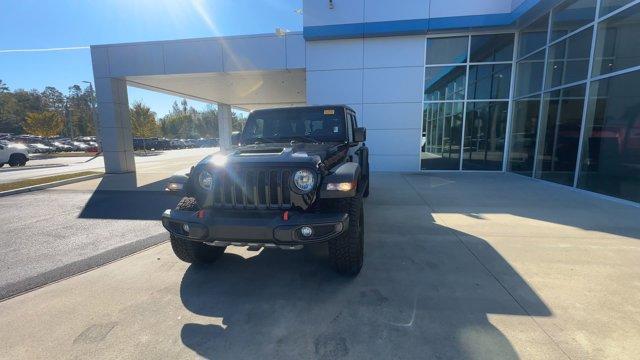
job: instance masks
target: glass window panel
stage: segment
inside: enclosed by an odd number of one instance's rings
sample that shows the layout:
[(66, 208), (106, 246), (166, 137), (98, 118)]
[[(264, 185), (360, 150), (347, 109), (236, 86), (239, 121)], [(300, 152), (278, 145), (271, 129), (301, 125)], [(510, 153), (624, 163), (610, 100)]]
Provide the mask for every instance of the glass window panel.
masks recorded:
[(612, 72), (634, 66), (640, 65), (640, 3), (611, 17), (601, 22), (598, 26), (594, 57), (593, 74), (595, 76)]
[(541, 48), (546, 45), (547, 40), (548, 24), (549, 16), (545, 14), (545, 16), (537, 20), (530, 25), (521, 30), (519, 38), (519, 44), (518, 57), (521, 57)]
[(592, 35), (592, 28), (588, 28), (570, 37), (555, 44), (549, 48), (546, 84), (545, 88), (547, 89), (574, 82), (586, 79), (588, 72), (588, 68)]
[(603, 16), (633, 1), (631, 0), (601, 0), (600, 12), (600, 16)]
[(541, 91), (542, 87), (542, 81), (544, 69), (544, 50), (541, 50), (521, 60), (517, 63), (516, 74), (516, 84), (515, 95), (518, 97)]
[(462, 100), (465, 96), (465, 88), (466, 66), (439, 66), (437, 67), (427, 67), (425, 70), (425, 80), (424, 101), (430, 101), (453, 100)]
[(597, 192), (633, 201), (640, 202), (640, 88), (636, 85), (640, 83), (640, 71), (629, 73), (593, 82), (590, 89), (590, 95), (586, 121), (582, 155), (581, 168), (578, 181), (578, 187), (591, 191)]
[(532, 177), (535, 154), (536, 139), (540, 106), (540, 97), (535, 98), (520, 99), (514, 101), (514, 106), (511, 130), (508, 170), (512, 172)]
[(468, 44), (468, 39), (467, 35), (462, 37), (432, 38), (427, 39), (426, 54), (426, 65), (435, 64), (446, 64), (467, 63)]
[(585, 91), (585, 84), (550, 92), (544, 95), (540, 129), (540, 139), (538, 145), (538, 159), (535, 177), (562, 184), (572, 186), (574, 179), (583, 110)]
[(507, 119), (508, 101), (498, 101), (496, 102), (471, 102), (467, 103), (464, 138), (463, 161), (462, 170), (501, 170), (503, 159)]
[(493, 34), (489, 35), (479, 35), (471, 37), (470, 62), (487, 62), (512, 61), (513, 56), (514, 34)]
[(505, 64), (495, 64), (493, 65), (473, 65), (469, 67), (469, 79), (468, 84), (469, 92), (468, 99), (508, 99), (510, 86), (511, 74), (511, 65)]
[(446, 103), (428, 103), (424, 104), (423, 113), (423, 132), (421, 154), (421, 168), (424, 170), (459, 170), (463, 114), (464, 102), (448, 102)]
[(562, 4), (553, 10), (551, 29), (551, 41), (555, 40), (593, 21), (595, 17), (596, 4), (596, 0), (572, 0)]

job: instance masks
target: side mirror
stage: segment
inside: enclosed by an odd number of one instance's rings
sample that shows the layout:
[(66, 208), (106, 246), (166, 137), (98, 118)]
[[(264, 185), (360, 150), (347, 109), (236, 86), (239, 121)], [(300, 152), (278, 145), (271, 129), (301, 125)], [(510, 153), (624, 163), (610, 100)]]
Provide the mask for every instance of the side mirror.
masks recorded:
[(354, 136), (354, 142), (362, 142), (366, 141), (366, 128), (362, 127), (357, 127), (359, 128), (355, 128), (354, 131), (353, 138)]

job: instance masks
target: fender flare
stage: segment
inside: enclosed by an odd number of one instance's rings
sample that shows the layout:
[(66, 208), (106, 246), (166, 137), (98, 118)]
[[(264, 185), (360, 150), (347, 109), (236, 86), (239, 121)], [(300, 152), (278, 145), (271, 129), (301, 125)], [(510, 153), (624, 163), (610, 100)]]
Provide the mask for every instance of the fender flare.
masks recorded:
[[(347, 198), (356, 196), (359, 181), (361, 176), (361, 169), (358, 163), (352, 162), (348, 162), (339, 166), (330, 173), (329, 175), (325, 176), (322, 182), (320, 192), (320, 198)], [(327, 184), (332, 183), (346, 183), (346, 182), (354, 184), (351, 190), (347, 191), (331, 190), (327, 190)]]

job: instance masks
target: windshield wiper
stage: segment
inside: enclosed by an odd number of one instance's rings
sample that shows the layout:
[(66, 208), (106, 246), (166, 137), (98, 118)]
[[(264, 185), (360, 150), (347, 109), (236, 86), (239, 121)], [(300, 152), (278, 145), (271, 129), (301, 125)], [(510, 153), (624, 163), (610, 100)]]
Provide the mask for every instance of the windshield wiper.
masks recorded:
[(292, 136), (290, 138), (292, 142), (298, 141), (302, 142), (315, 143), (319, 143), (323, 142), (319, 140), (311, 137), (305, 136)]
[(269, 143), (274, 143), (274, 141), (272, 140), (267, 139), (263, 138), (253, 138), (255, 139), (251, 139), (251, 144)]

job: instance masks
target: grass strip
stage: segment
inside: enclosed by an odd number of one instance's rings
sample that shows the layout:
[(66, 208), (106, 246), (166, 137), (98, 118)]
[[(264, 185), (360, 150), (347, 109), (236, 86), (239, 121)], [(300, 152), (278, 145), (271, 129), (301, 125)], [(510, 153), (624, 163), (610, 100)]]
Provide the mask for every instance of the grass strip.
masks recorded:
[(0, 184), (0, 191), (5, 191), (17, 189), (59, 181), (64, 180), (80, 177), (98, 174), (101, 174), (101, 172), (91, 171), (84, 171), (82, 172), (67, 173), (56, 175), (22, 180), (8, 183), (4, 183)]

